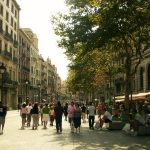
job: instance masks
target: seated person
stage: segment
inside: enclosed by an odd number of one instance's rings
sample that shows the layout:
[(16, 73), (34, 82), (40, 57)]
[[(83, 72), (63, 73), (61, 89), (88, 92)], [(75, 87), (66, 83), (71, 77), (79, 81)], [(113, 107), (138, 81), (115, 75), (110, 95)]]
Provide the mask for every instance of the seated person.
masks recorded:
[(135, 112), (135, 117), (131, 120), (130, 121), (131, 128), (133, 128), (134, 132), (137, 132), (139, 128), (139, 126), (143, 126), (147, 123), (146, 122), (143, 116), (138, 112), (137, 111), (136, 109)]
[(102, 109), (105, 111), (102, 117), (101, 119), (100, 117), (100, 126), (102, 129), (103, 124), (106, 123), (112, 122), (112, 116), (110, 112), (105, 109), (107, 108)]

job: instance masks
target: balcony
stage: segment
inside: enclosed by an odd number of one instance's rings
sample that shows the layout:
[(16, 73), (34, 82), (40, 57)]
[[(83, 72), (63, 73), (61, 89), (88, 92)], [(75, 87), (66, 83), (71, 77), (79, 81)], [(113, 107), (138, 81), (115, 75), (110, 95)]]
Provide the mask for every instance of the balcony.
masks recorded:
[(14, 40), (13, 43), (15, 48), (17, 48), (19, 44), (18, 41)]
[(30, 69), (24, 66), (23, 65), (22, 70), (29, 72), (30, 72)]
[(18, 63), (18, 58), (17, 57), (13, 57), (13, 62)]
[(12, 60), (12, 54), (6, 50), (2, 51), (1, 54), (7, 58), (7, 59)]
[(18, 81), (14, 81), (13, 79), (12, 83), (15, 87), (16, 86), (18, 85)]
[(11, 34), (10, 34), (7, 32), (6, 31), (4, 36), (7, 41), (9, 41), (13, 42), (13, 38), (12, 38)]
[(0, 28), (0, 33), (3, 34), (4, 32), (2, 28)]

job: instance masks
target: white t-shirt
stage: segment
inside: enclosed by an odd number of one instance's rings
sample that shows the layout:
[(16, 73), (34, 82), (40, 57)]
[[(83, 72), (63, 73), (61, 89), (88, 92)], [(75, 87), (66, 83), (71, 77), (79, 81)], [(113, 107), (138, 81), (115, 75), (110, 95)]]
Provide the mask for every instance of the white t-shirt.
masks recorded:
[(27, 106), (27, 114), (30, 114), (30, 112), (32, 108), (32, 106)]
[(102, 116), (110, 120), (111, 122), (112, 120), (112, 115), (109, 113), (111, 112), (105, 111), (104, 115)]
[(89, 106), (88, 109), (89, 116), (95, 116), (95, 107), (93, 106)]

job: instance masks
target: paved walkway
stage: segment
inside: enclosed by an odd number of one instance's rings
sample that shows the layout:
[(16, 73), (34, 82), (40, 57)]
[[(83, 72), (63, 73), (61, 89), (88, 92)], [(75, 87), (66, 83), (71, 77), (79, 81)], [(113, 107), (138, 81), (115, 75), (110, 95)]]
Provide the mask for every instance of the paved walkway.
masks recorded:
[(150, 148), (150, 137), (143, 137), (145, 136), (137, 137), (133, 137), (125, 134), (121, 131), (106, 131), (108, 130), (100, 131), (94, 130), (89, 130), (88, 125), (88, 123), (82, 124), (81, 133), (79, 134), (74, 134), (70, 133), (69, 125), (67, 121), (63, 121), (63, 133), (61, 134), (57, 134), (56, 131), (55, 126), (52, 127), (48, 126), (48, 129), (44, 130), (42, 126), (39, 126), (38, 130), (32, 130), (31, 127), (24, 130), (20, 130), (21, 124), (21, 119), (19, 115), (19, 112), (15, 111), (10, 111), (7, 116), (5, 130), (3, 135), (0, 135), (0, 150), (149, 150)]

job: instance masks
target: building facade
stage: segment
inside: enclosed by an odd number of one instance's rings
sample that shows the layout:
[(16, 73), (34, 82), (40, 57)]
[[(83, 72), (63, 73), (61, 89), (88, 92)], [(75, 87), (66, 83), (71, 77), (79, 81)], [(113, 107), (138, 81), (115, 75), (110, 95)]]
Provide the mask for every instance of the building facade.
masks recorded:
[(42, 99), (47, 99), (52, 100), (52, 93), (59, 93), (57, 86), (60, 81), (60, 77), (58, 76), (56, 66), (52, 65), (50, 59), (44, 60), (42, 56), (39, 53), (38, 42), (38, 38), (35, 33), (33, 33), (31, 29), (27, 28), (19, 28), (19, 18), (20, 8), (15, 0), (1, 0), (0, 3), (0, 68), (5, 68), (4, 72), (0, 69), (0, 101), (3, 101), (7, 105), (9, 109), (16, 109), (18, 103), (26, 102), (28, 103), (29, 101), (36, 102), (34, 101), (42, 102)]
[(11, 109), (16, 107), (17, 100), (16, 102), (17, 97), (18, 79), (18, 36), (19, 20), (19, 16), (20, 8), (18, 4), (17, 4), (15, 0), (2, 0), (4, 1), (0, 1), (0, 63), (2, 63), (5, 65), (6, 69), (3, 79), (1, 74), (1, 101), (2, 101)]
[(19, 81), (18, 88), (18, 102), (21, 103), (22, 101), (26, 102), (27, 100), (27, 98), (29, 94), (29, 89), (30, 73), (30, 52), (31, 44), (31, 40), (28, 36), (23, 29), (19, 29), (19, 55), (18, 72), (18, 83)]

